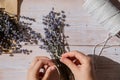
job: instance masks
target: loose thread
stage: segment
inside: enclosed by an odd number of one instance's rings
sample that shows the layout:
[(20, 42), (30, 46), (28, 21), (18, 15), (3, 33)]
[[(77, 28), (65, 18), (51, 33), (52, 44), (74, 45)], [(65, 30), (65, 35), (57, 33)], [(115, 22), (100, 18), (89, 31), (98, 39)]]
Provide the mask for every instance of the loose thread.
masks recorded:
[(93, 54), (94, 57), (93, 58), (94, 62), (93, 60), (95, 69), (96, 70), (95, 60), (96, 62), (98, 58), (96, 60), (95, 56), (96, 58), (96, 48), (100, 45), (104, 43), (104, 44), (101, 49), (98, 55), (98, 57), (100, 57), (103, 51), (106, 47), (106, 45), (108, 42), (112, 37), (113, 36), (110, 36), (106, 39), (104, 39), (106, 40), (101, 43), (97, 44), (94, 48), (94, 56)]

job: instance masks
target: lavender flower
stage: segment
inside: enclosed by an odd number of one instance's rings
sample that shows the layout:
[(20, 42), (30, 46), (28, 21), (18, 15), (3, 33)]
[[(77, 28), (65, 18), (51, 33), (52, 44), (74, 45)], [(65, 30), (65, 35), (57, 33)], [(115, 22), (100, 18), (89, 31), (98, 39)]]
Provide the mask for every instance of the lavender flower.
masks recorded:
[(41, 45), (40, 48), (48, 50), (46, 51), (50, 53), (51, 53), (51, 57), (56, 59), (60, 59), (58, 58), (62, 55), (60, 54), (67, 52), (65, 51), (69, 51), (69, 47), (67, 42), (66, 40), (67, 36), (65, 36), (64, 31), (64, 27), (69, 26), (69, 25), (65, 23), (66, 16), (64, 11), (59, 12), (55, 12), (53, 8), (52, 11), (49, 12), (49, 14), (43, 17), (43, 23), (45, 26), (44, 30), (45, 34), (45, 38), (42, 38), (42, 41), (44, 45)]

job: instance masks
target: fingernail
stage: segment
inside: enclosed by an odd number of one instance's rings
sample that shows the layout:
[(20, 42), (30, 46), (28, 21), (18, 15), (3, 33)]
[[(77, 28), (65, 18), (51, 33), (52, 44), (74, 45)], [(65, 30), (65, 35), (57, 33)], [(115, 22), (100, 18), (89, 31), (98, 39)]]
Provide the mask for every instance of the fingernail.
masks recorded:
[(62, 55), (63, 57), (65, 53), (63, 53)]
[(61, 58), (60, 61), (63, 62), (64, 60), (64, 58)]
[(60, 58), (60, 61), (62, 61), (62, 58)]
[(51, 70), (55, 70), (56, 69), (55, 66), (50, 67)]

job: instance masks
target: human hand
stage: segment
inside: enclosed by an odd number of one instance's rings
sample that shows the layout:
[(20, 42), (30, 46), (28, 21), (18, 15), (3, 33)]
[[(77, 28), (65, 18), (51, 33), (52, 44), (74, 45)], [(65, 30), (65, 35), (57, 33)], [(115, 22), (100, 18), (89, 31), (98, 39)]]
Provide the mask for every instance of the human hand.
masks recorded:
[(72, 72), (74, 76), (75, 80), (94, 80), (94, 78), (92, 64), (91, 58), (77, 51), (73, 51), (73, 52), (66, 53), (62, 55), (61, 59), (61, 63), (62, 62), (69, 67)]
[(59, 80), (59, 75), (55, 65), (52, 61), (53, 60), (48, 59), (50, 58), (44, 57), (39, 57), (41, 56), (37, 57), (36, 57), (33, 62), (32, 62), (28, 71), (27, 80)]

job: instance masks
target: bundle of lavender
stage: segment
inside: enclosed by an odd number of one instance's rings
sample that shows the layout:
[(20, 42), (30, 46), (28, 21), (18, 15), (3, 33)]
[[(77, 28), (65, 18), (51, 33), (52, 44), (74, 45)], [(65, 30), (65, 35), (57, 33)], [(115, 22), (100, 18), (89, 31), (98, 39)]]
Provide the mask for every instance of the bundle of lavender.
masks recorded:
[(43, 23), (45, 26), (44, 30), (45, 32), (45, 37), (43, 38), (41, 38), (41, 40), (43, 43), (44, 44), (39, 47), (42, 49), (48, 50), (46, 51), (49, 52), (51, 56), (51, 57), (54, 61), (56, 65), (57, 66), (61, 76), (61, 80), (72, 80), (70, 79), (74, 77), (73, 76), (69, 68), (65, 65), (59, 61), (60, 58), (63, 53), (70, 51), (69, 46), (66, 39), (70, 36), (65, 36), (64, 31), (65, 31), (64, 28), (70, 25), (65, 23), (66, 19), (66, 16), (64, 11), (59, 12), (55, 12), (53, 7), (52, 11), (49, 12), (49, 14), (43, 17)]
[(59, 59), (63, 52), (64, 53), (66, 52), (69, 51), (69, 46), (66, 40), (67, 37), (68, 39), (68, 36), (65, 36), (64, 31), (64, 27), (69, 26), (69, 25), (65, 23), (65, 20), (66, 16), (64, 11), (61, 11), (61, 13), (54, 12), (54, 8), (48, 15), (43, 17), (43, 23), (45, 26), (44, 30), (45, 32), (45, 38), (42, 38), (41, 40), (43, 43), (44, 44), (39, 47), (42, 49), (48, 50), (46, 51), (49, 52), (52, 58), (55, 59)]

